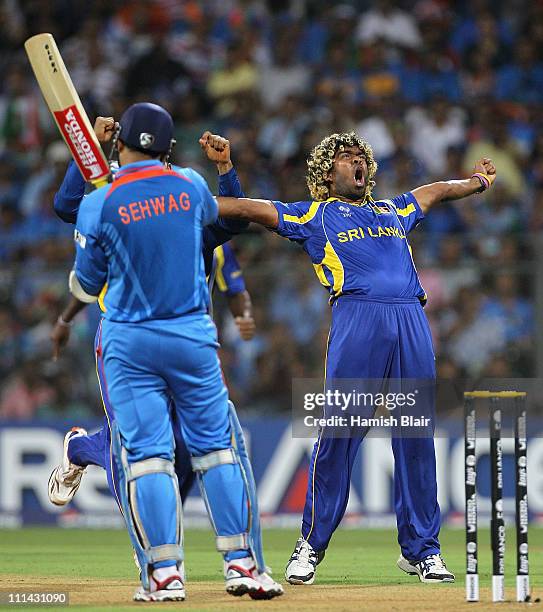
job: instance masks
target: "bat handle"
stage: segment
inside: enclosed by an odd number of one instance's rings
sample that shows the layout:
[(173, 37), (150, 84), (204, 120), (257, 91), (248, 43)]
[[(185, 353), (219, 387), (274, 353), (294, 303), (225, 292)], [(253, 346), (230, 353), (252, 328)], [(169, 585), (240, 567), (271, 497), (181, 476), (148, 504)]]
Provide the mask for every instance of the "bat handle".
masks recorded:
[(107, 176), (102, 178), (94, 181), (92, 181), (93, 186), (98, 189), (99, 188), (104, 186), (108, 184), (109, 181)]

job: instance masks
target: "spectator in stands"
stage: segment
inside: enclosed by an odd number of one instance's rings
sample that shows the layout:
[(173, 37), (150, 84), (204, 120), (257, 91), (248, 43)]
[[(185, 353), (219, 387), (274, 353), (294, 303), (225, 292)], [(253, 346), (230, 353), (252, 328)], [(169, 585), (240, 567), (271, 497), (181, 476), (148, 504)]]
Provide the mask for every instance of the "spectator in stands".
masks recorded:
[[(90, 309), (77, 321), (66, 358), (85, 375), (70, 384), (51, 369), (47, 346), (47, 327), (66, 291), (64, 274), (72, 259), (73, 243), (70, 230), (52, 216), (51, 196), (65, 168), (67, 152), (42, 102), (22, 47), (25, 38), (39, 31), (53, 31), (90, 114), (113, 114), (146, 96), (171, 109), (177, 125), (176, 161), (210, 170), (202, 161), (196, 138), (207, 128), (223, 132), (233, 142), (238, 172), (246, 194), (290, 201), (306, 199), (304, 154), (329, 133), (355, 129), (372, 143), (382, 169), (375, 195), (402, 193), (411, 186), (451, 175), (466, 176), (476, 158), (489, 154), (500, 171), (494, 190), (458, 204), (444, 205), (409, 236), (429, 300), (426, 308), (434, 333), (438, 369), (449, 374), (533, 375), (536, 334), (533, 301), (538, 233), (543, 229), (543, 55), (543, 5), (525, 0), (513, 3), (478, 0), (462, 3), (422, 0), (410, 4), (383, 0), (339, 3), (303, 2), (131, 0), (87, 3), (84, 17), (77, 12), (82, 3), (51, 0), (44, 2), (0, 2), (0, 65), (3, 76), (0, 92), (0, 416), (18, 418), (101, 410), (93, 372), (92, 336), (87, 318), (99, 315)], [(279, 242), (273, 234), (256, 231), (236, 239), (246, 279), (255, 300), (258, 329), (256, 340), (239, 346), (218, 301), (216, 307), (227, 378), (240, 409), (290, 410), (290, 380), (297, 375), (320, 377), (329, 315), (317, 279), (303, 275), (297, 247)], [(293, 319), (292, 310), (304, 315)]]
[(518, 282), (516, 277), (509, 273), (501, 273), (494, 278), (494, 291), (484, 305), (481, 314), (489, 320), (498, 320), (505, 331), (505, 339), (507, 343), (525, 347), (529, 344), (534, 331), (534, 314), (532, 304), (525, 298), (520, 295)]
[(500, 180), (507, 184), (510, 192), (515, 196), (520, 196), (525, 192), (526, 186), (525, 179), (518, 162), (518, 154), (516, 148), (510, 138), (508, 133), (506, 116), (502, 114), (490, 114), (476, 105), (474, 112), (476, 116), (475, 128), (472, 134), (472, 141), (466, 150), (464, 160), (464, 169), (468, 168), (482, 151), (492, 159), (500, 169)]
[(310, 96), (311, 72), (308, 66), (296, 61), (295, 47), (296, 43), (295, 37), (290, 36), (288, 28), (283, 30), (275, 43), (274, 52), (274, 64), (262, 67), (259, 73), (259, 87), (260, 97), (264, 106), (271, 110), (277, 109), (284, 100), (290, 95)]
[(408, 113), (406, 118), (410, 131), (410, 142), (412, 151), (422, 162), (427, 169), (431, 177), (442, 176), (446, 161), (447, 153), (450, 147), (459, 146), (465, 141), (465, 114), (460, 108), (450, 105), (446, 98), (441, 95), (432, 99), (428, 108), (413, 107)]
[(447, 342), (446, 350), (457, 364), (464, 368), (469, 375), (477, 375), (483, 370), (493, 355), (505, 348), (507, 331), (503, 320), (495, 318), (489, 320), (484, 314), (483, 307), (485, 299), (483, 294), (478, 288), (461, 288), (457, 295), (452, 325), (446, 334)]
[(20, 197), (18, 209), (26, 216), (31, 216), (39, 211), (45, 199), (45, 194), (52, 186), (55, 190), (63, 179), (68, 162), (71, 158), (70, 151), (62, 140), (56, 140), (49, 145), (46, 149), (43, 162), (39, 164), (35, 170), (29, 174), (25, 182), (25, 186)]
[(496, 98), (500, 100), (512, 100), (523, 103), (543, 103), (543, 62), (538, 61), (535, 47), (532, 41), (522, 38), (515, 47), (514, 61), (508, 63), (498, 70), (497, 74), (495, 92)]
[(388, 45), (412, 48), (420, 47), (421, 39), (417, 22), (411, 14), (397, 7), (396, 3), (391, 0), (377, 0), (372, 8), (362, 13), (360, 17), (356, 34), (358, 40), (364, 44), (374, 42), (379, 39), (385, 41)]
[(263, 124), (258, 136), (258, 147), (261, 153), (274, 164), (283, 164), (299, 153), (302, 135), (309, 125), (310, 117), (303, 110), (300, 98), (293, 96), (288, 96), (283, 102), (276, 114)]
[(247, 96), (256, 91), (258, 79), (258, 72), (256, 67), (252, 62), (248, 47), (240, 41), (235, 41), (228, 46), (224, 66), (211, 72), (207, 86), (208, 95), (216, 102), (216, 110), (219, 115), (225, 115), (231, 106), (230, 101), (243, 96)]
[(38, 372), (39, 363), (30, 361), (25, 363), (18, 369), (12, 372), (0, 394), (0, 418), (11, 420), (27, 420), (35, 417), (39, 409), (44, 406), (54, 398), (54, 391), (52, 386), (46, 383)]

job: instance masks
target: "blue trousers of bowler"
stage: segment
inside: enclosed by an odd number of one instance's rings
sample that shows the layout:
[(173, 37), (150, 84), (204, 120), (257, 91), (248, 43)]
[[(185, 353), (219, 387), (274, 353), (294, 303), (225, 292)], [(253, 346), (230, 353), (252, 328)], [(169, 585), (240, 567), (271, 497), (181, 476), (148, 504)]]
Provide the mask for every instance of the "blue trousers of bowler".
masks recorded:
[[(352, 379), (435, 379), (435, 363), (430, 330), (426, 317), (418, 300), (382, 298), (372, 300), (350, 296), (342, 296), (337, 299), (333, 306), (332, 322), (328, 345), (326, 368), (326, 380), (347, 378)], [(394, 479), (394, 492), (399, 544), (403, 555), (410, 560), (419, 560), (431, 554), (439, 553), (440, 510), (438, 506), (434, 442), (431, 432), (429, 436), (392, 436), (392, 448), (395, 462)], [(325, 550), (347, 507), (352, 467), (364, 434), (350, 437), (328, 437), (321, 431), (312, 454), (302, 526), (302, 535), (316, 551)], [(429, 411), (433, 414), (434, 406), (430, 406)]]

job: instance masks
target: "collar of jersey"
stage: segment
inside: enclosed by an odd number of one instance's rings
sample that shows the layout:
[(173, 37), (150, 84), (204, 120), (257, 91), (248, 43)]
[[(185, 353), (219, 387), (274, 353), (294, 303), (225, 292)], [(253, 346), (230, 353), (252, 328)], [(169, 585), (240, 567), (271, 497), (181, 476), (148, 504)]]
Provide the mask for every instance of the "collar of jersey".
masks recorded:
[(374, 203), (374, 200), (370, 198), (363, 203), (356, 203), (344, 201), (337, 197), (331, 197), (324, 201), (325, 202), (330, 202), (337, 201), (347, 205), (349, 205), (357, 207), (363, 207), (369, 204)]
[(116, 180), (121, 177), (134, 172), (142, 171), (153, 168), (160, 167), (164, 166), (163, 162), (159, 160), (144, 160), (127, 164), (119, 168), (115, 175)]

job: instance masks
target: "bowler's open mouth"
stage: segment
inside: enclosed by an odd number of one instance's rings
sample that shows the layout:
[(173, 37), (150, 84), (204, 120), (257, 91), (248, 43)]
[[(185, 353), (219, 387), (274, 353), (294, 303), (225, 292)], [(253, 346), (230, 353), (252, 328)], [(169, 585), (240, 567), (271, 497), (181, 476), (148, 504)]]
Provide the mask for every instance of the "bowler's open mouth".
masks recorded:
[(357, 187), (364, 187), (365, 183), (362, 168), (358, 167), (355, 172), (354, 180)]

